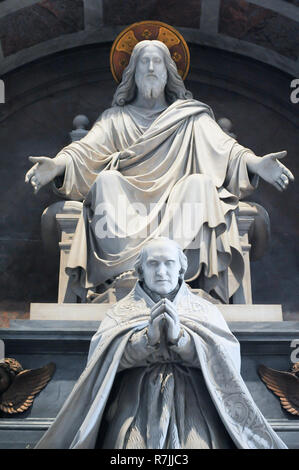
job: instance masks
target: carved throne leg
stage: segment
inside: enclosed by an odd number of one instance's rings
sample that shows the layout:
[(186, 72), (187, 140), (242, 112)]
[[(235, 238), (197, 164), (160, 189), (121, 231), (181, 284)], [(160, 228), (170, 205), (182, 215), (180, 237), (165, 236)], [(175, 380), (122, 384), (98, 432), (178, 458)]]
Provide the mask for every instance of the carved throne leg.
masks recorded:
[(79, 218), (79, 214), (57, 214), (56, 218), (61, 230), (61, 241), (59, 242), (60, 254), (60, 261), (59, 282), (58, 299), (58, 303), (76, 303), (78, 299), (76, 295), (69, 287), (69, 278), (66, 273), (65, 270), (67, 263), (68, 256), (71, 248), (72, 242), (76, 227)]
[(251, 274), (250, 271), (250, 252), (251, 246), (249, 242), (248, 233), (252, 224), (254, 223), (254, 217), (247, 216), (238, 216), (237, 219), (239, 232), (240, 242), (242, 250), (244, 261), (244, 275), (242, 283), (236, 293), (232, 296), (233, 304), (252, 304)]

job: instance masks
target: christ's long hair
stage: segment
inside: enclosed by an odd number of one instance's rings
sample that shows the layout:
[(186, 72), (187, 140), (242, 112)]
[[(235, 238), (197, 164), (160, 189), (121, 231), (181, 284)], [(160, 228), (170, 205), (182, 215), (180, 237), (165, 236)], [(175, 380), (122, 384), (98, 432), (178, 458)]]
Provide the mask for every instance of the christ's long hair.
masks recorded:
[(171, 56), (168, 47), (160, 41), (154, 40), (145, 40), (138, 43), (134, 48), (128, 65), (123, 72), (122, 80), (118, 87), (113, 97), (112, 106), (116, 105), (121, 106), (131, 102), (136, 97), (137, 91), (135, 80), (135, 74), (137, 61), (142, 50), (149, 45), (153, 45), (159, 48), (163, 54), (164, 60), (167, 70), (167, 83), (165, 89), (165, 96), (168, 103), (170, 104), (179, 99), (187, 99), (192, 98), (192, 93), (186, 89), (182, 79), (178, 73), (176, 65)]

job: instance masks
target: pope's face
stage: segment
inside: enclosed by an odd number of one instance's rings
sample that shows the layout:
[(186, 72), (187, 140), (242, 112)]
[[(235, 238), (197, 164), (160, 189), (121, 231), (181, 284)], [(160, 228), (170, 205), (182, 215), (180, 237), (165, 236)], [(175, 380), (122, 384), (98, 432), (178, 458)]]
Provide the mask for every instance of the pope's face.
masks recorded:
[(142, 264), (143, 276), (146, 285), (151, 291), (161, 295), (170, 293), (177, 286), (181, 267), (178, 250), (176, 246), (171, 243), (167, 244), (164, 242), (154, 242), (146, 249), (145, 258)]
[(167, 82), (167, 71), (162, 51), (156, 46), (148, 45), (141, 52), (138, 59), (135, 74), (135, 80), (139, 92), (146, 97), (151, 98), (156, 98), (164, 92), (164, 89)]

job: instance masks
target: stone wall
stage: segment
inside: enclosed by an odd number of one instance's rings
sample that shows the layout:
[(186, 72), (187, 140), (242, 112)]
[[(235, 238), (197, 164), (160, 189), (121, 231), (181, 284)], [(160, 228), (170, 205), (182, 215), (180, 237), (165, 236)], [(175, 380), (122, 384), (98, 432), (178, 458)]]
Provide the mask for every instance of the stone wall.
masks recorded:
[(144, 2), (136, 0), (65, 0), (5, 0), (0, 2), (0, 75), (19, 66), (52, 53), (76, 46), (112, 41), (117, 33), (126, 25), (147, 19), (163, 21), (177, 27), (184, 35), (186, 40), (245, 55), (262, 61), (294, 74), (298, 68), (298, 30), (299, 16), (298, 1), (270, 0), (184, 0), (148, 0)]

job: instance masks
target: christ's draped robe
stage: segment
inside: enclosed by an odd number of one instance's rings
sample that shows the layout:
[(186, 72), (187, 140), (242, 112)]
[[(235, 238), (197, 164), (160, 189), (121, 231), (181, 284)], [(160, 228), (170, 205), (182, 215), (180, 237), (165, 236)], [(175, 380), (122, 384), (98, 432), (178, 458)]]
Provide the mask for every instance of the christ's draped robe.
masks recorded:
[[(87, 290), (133, 268), (135, 259), (145, 243), (155, 236), (165, 236), (178, 242), (185, 252), (189, 264), (185, 279), (190, 281), (200, 276), (200, 288), (215, 295), (223, 302), (228, 302), (243, 280), (244, 264), (235, 214), (239, 200), (255, 189), (258, 177), (248, 175), (244, 154), (251, 151), (242, 146), (219, 127), (209, 106), (193, 99), (178, 100), (162, 111), (148, 110), (128, 104), (122, 107), (116, 106), (106, 110), (84, 138), (65, 147), (58, 155), (63, 154), (69, 156), (63, 180), (59, 188), (56, 180), (56, 190), (67, 198), (84, 201), (83, 212), (76, 230), (66, 270), (69, 275), (73, 289), (83, 300)], [(228, 274), (231, 280), (228, 286)]]
[(162, 341), (156, 346), (148, 345), (146, 331), (154, 302), (138, 282), (130, 294), (109, 309), (105, 318), (91, 341), (87, 365), (54, 422), (35, 448), (64, 448), (83, 449), (104, 448), (203, 449), (214, 448), (271, 449), (286, 448), (255, 404), (240, 374), (240, 349), (238, 341), (230, 331), (223, 317), (215, 305), (193, 294), (183, 281), (173, 301), (179, 316), (183, 333), (177, 345), (170, 345)]

